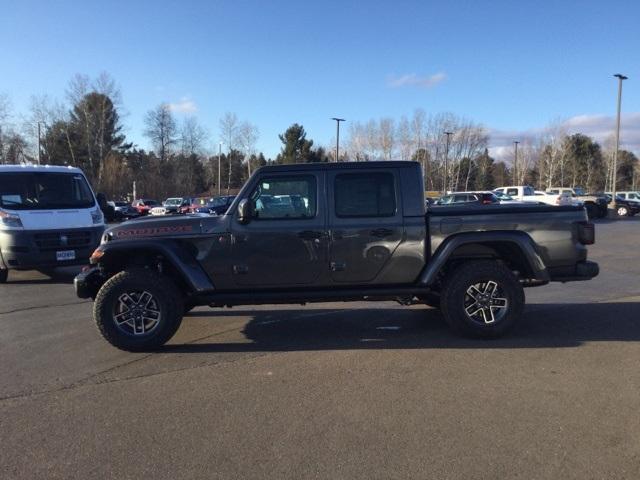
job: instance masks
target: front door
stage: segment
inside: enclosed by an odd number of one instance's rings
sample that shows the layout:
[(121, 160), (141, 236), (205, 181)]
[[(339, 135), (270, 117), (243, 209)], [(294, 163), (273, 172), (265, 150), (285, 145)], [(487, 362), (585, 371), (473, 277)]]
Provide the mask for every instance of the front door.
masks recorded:
[(327, 179), (330, 193), (330, 265), (332, 281), (338, 283), (368, 283), (373, 281), (387, 263), (402, 240), (404, 230), (397, 175), (397, 170), (376, 168), (371, 170), (358, 170), (358, 172), (330, 172)]
[(247, 224), (240, 224), (236, 217), (232, 221), (232, 266), (235, 283), (240, 286), (282, 287), (314, 284), (326, 268), (328, 239), (326, 230), (325, 219), (324, 179), (323, 172), (292, 172), (279, 174), (266, 174), (258, 179), (248, 198), (253, 207), (253, 216)]

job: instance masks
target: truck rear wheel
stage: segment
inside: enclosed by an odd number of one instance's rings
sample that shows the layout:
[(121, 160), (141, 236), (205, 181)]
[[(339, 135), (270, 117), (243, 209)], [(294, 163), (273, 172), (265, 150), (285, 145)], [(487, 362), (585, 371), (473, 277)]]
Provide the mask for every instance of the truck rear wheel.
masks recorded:
[(474, 261), (465, 264), (454, 270), (445, 281), (441, 298), (441, 309), (445, 319), (452, 329), (464, 335), (485, 338), (494, 338), (503, 335), (521, 316), (524, 306), (524, 291), (517, 277), (504, 265), (497, 261)]
[(3, 284), (7, 282), (8, 276), (8, 269), (0, 269), (0, 284)]
[(184, 308), (181, 293), (178, 288), (169, 278), (154, 271), (142, 268), (132, 268), (121, 272), (110, 278), (99, 290), (94, 303), (94, 319), (99, 331), (106, 340), (117, 348), (128, 351), (146, 351), (156, 349), (166, 343), (175, 333), (181, 324)]

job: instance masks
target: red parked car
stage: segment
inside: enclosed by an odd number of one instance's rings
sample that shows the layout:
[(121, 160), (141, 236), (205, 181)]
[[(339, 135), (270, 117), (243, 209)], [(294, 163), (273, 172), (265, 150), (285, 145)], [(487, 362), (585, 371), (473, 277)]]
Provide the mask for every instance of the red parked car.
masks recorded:
[[(209, 199), (209, 197), (189, 197), (184, 199), (186, 200), (180, 208), (180, 213), (186, 214), (187, 213), (196, 213), (198, 209), (205, 206)], [(184, 205), (185, 202), (188, 205)]]
[(140, 215), (144, 215), (148, 214), (151, 209), (155, 207), (160, 206), (160, 203), (154, 200), (148, 199), (139, 199), (133, 201), (132, 206)]

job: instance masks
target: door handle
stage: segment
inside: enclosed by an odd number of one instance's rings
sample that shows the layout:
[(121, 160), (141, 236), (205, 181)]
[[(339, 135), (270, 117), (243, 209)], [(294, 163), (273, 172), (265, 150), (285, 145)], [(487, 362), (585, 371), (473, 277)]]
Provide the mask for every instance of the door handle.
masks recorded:
[(298, 232), (297, 236), (302, 239), (306, 240), (310, 240), (319, 239), (323, 237), (325, 232), (319, 231), (306, 230), (304, 231)]
[(385, 228), (377, 228), (379, 229), (375, 229), (370, 232), (370, 235), (376, 237), (384, 237), (392, 235), (394, 232), (393, 230)]

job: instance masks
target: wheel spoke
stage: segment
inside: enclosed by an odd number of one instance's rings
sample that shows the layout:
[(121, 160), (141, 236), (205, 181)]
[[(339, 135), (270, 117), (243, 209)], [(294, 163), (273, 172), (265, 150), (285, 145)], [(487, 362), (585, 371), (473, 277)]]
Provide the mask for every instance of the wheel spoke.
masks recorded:
[(482, 310), (482, 309), (477, 303), (473, 303), (465, 308), (467, 315), (472, 316), (478, 313), (478, 311)]
[(476, 300), (478, 295), (482, 295), (482, 292), (475, 286), (477, 285), (473, 285), (468, 288), (466, 293), (473, 299)]
[(493, 281), (488, 281), (485, 287), (484, 293), (491, 296), (495, 295), (495, 294), (497, 290), (497, 283)]
[(493, 298), (492, 301), (492, 308), (506, 308), (507, 306), (507, 299), (505, 298)]

